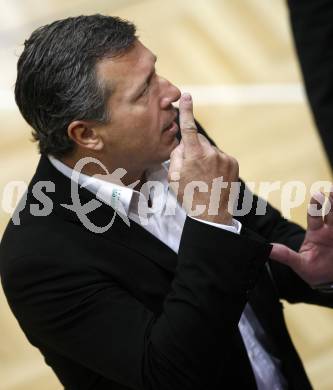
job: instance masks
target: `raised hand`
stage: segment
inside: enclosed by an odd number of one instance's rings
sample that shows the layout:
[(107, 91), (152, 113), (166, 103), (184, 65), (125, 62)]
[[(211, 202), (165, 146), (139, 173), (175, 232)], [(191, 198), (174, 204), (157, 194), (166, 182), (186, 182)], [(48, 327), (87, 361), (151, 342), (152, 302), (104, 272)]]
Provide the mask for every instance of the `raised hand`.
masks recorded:
[[(231, 224), (232, 218), (228, 210), (228, 206), (230, 191), (230, 183), (238, 181), (238, 162), (232, 157), (227, 155), (211, 145), (209, 141), (202, 135), (198, 134), (194, 119), (192, 97), (188, 94), (182, 94), (179, 105), (180, 119), (180, 128), (182, 136), (182, 141), (174, 150), (171, 155), (169, 174), (170, 187), (175, 191), (178, 200), (186, 210), (189, 215), (193, 215), (194, 211), (199, 207), (203, 210), (199, 215), (195, 214), (196, 217), (202, 219), (212, 222), (224, 224)], [(209, 212), (209, 207), (213, 180), (222, 177), (226, 188), (222, 188), (217, 203), (217, 212)], [(193, 191), (188, 191), (189, 188), (195, 186), (196, 182), (200, 187)], [(180, 183), (178, 189), (176, 183)], [(206, 187), (206, 191), (201, 187)]]
[(273, 248), (270, 257), (275, 260), (290, 266), (302, 279), (312, 286), (328, 283), (333, 281), (333, 191), (329, 195), (328, 211), (325, 216), (313, 216), (313, 210), (316, 206), (320, 211), (325, 199), (324, 195), (320, 193), (311, 199), (308, 212), (308, 226), (304, 241), (298, 253), (281, 244), (273, 244)]

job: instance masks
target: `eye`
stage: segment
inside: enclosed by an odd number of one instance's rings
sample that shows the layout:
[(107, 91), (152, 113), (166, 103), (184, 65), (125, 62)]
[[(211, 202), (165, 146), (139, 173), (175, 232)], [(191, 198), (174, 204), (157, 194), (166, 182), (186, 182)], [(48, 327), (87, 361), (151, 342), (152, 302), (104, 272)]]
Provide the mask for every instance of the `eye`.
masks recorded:
[(142, 91), (140, 96), (143, 96), (147, 94), (152, 84), (153, 84), (156, 77), (157, 75), (155, 70), (154, 72), (147, 81), (146, 85), (143, 91)]
[(141, 96), (145, 95), (147, 93), (149, 89), (149, 84), (147, 84), (143, 91), (142, 90)]

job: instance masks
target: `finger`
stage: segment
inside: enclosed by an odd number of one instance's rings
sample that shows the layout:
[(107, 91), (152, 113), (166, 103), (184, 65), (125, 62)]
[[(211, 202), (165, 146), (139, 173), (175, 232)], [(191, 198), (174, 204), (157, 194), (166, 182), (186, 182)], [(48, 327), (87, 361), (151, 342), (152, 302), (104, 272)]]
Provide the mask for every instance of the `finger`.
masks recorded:
[(310, 202), (308, 206), (307, 218), (308, 230), (315, 230), (319, 229), (323, 226), (324, 222), (322, 215), (322, 209), (325, 199), (324, 193), (318, 192), (314, 194), (313, 194), (311, 198)]
[(237, 177), (239, 173), (239, 165), (237, 159), (236, 159), (232, 156), (222, 151), (215, 146), (213, 146), (213, 149), (222, 156), (224, 160), (228, 161), (229, 165), (230, 164), (234, 167), (235, 173), (237, 170)]
[(221, 153), (224, 153), (224, 151), (220, 148), (216, 146), (212, 146)]
[(332, 187), (328, 197), (327, 208), (325, 208), (325, 213), (324, 222), (328, 225), (333, 227), (333, 187)]
[(289, 267), (297, 269), (301, 262), (301, 258), (300, 254), (296, 252), (284, 245), (283, 244), (273, 243), (273, 247), (270, 256), (270, 258), (281, 263), (289, 266)]
[(225, 154), (222, 150), (215, 146), (212, 146), (215, 151), (221, 155), (226, 156), (226, 152)]
[(179, 112), (180, 128), (185, 150), (185, 154), (197, 153), (201, 146), (199, 139), (197, 130), (194, 119), (193, 112), (193, 104), (191, 94), (185, 93), (180, 97), (179, 108)]
[(170, 162), (168, 175), (169, 177), (169, 181), (177, 181), (179, 180), (179, 176), (182, 168), (184, 156), (184, 145), (182, 141), (172, 152), (170, 156)]
[(206, 137), (202, 134), (198, 133), (198, 139), (201, 145), (206, 149), (214, 148)]

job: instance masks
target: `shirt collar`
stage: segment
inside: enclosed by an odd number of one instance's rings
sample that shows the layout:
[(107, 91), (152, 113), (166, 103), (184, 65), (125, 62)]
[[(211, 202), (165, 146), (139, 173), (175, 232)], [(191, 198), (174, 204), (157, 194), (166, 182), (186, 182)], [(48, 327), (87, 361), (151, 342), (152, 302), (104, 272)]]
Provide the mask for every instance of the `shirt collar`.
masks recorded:
[[(140, 200), (142, 196), (145, 197), (145, 201), (148, 202), (148, 196), (153, 197), (155, 193), (146, 194), (142, 191), (136, 191), (129, 187), (107, 181), (95, 176), (89, 176), (83, 173), (78, 175), (73, 175), (74, 170), (66, 165), (61, 161), (50, 155), (47, 156), (54, 167), (70, 179), (78, 183), (82, 187), (84, 187), (92, 193), (99, 199), (106, 204), (114, 208), (119, 212), (128, 216), (130, 212), (137, 213), (139, 200)], [(168, 180), (167, 178), (170, 159), (153, 168), (148, 169), (145, 173), (147, 181), (160, 181), (167, 189)]]

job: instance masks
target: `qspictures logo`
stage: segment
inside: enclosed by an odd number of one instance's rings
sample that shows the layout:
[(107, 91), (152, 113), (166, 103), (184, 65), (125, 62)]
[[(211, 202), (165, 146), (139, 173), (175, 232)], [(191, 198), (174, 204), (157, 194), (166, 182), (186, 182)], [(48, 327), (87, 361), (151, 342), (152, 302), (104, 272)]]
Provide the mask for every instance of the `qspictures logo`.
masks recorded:
[[(129, 210), (134, 192), (137, 200), (136, 212), (141, 224), (145, 225), (149, 223), (149, 216), (156, 213), (162, 213), (167, 216), (176, 215), (177, 208), (184, 206), (177, 202), (179, 174), (171, 178), (173, 190), (169, 188), (166, 180), (147, 180), (140, 187), (139, 191), (134, 190), (141, 184), (139, 180), (126, 186), (122, 180), (127, 172), (124, 168), (119, 168), (110, 173), (103, 163), (97, 159), (88, 157), (79, 160), (72, 171), (70, 179), (71, 204), (61, 204), (61, 206), (74, 212), (86, 229), (98, 234), (103, 233), (111, 228), (117, 215), (126, 225), (130, 227)], [(206, 182), (202, 181), (189, 182), (185, 187), (184, 192), (187, 205), (192, 205), (191, 209), (187, 210), (187, 214), (193, 217), (199, 217), (208, 209), (208, 215), (218, 215), (221, 193), (230, 183), (230, 191), (228, 203), (228, 211), (235, 218), (247, 215), (254, 207), (254, 192), (258, 195), (259, 199), (256, 203), (255, 215), (265, 215), (267, 207), (267, 199), (272, 192), (278, 192), (280, 201), (280, 209), (285, 218), (291, 218), (291, 211), (300, 206), (306, 201), (308, 195), (314, 196), (319, 204), (311, 204), (308, 208), (308, 213), (313, 216), (319, 216), (326, 215), (330, 210), (330, 202), (326, 200), (324, 194), (332, 191), (332, 183), (327, 181), (316, 181), (309, 188), (302, 181), (289, 181), (284, 183), (280, 181), (247, 182), (240, 202), (241, 186), (240, 182), (227, 183), (223, 181), (223, 177), (217, 177), (209, 188)], [(27, 207), (27, 184), (22, 181), (11, 181), (6, 185), (2, 194), (1, 205), (4, 212), (10, 214), (14, 225), (20, 225), (20, 213)], [(33, 216), (40, 217), (51, 215), (54, 206), (52, 200), (47, 194), (57, 191), (56, 184), (51, 181), (39, 181), (32, 187), (32, 194), (38, 203), (29, 203), (29, 211)], [(109, 222), (104, 226), (96, 226), (89, 217), (90, 213), (103, 205), (103, 203), (109, 206), (113, 210)], [(97, 164), (105, 173), (88, 177), (82, 173), (86, 164)], [(193, 199), (196, 191), (209, 193), (210, 200), (208, 205), (201, 204), (193, 206)], [(79, 187), (85, 188), (93, 193), (95, 197), (86, 203), (81, 202), (79, 191)], [(153, 202), (147, 201), (153, 193)]]

